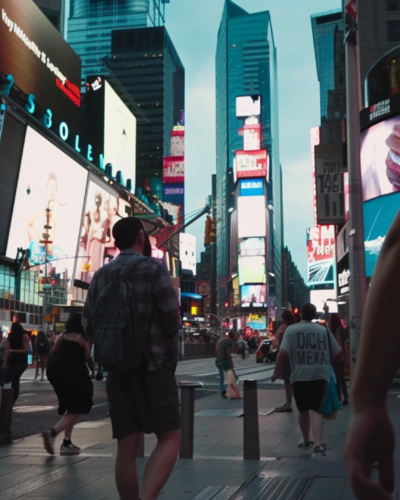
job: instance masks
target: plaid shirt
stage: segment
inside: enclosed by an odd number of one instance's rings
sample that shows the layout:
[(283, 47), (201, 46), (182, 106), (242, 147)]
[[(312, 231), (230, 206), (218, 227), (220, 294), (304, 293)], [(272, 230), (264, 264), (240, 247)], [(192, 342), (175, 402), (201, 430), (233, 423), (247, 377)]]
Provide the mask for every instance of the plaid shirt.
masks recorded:
[[(162, 361), (166, 361), (175, 370), (177, 359), (177, 336), (181, 321), (177, 294), (172, 284), (168, 271), (162, 263), (154, 258), (148, 258), (138, 264), (128, 276), (128, 281), (131, 287), (143, 325), (147, 332), (146, 343), (146, 351), (149, 359), (148, 372), (157, 369)], [(98, 270), (94, 276), (89, 288), (83, 312), (83, 322), (87, 335), (92, 339), (93, 329), (92, 325), (96, 302), (102, 288), (108, 284), (110, 274), (115, 268), (124, 269), (134, 256), (139, 257), (140, 253), (130, 250), (123, 250), (115, 259)]]

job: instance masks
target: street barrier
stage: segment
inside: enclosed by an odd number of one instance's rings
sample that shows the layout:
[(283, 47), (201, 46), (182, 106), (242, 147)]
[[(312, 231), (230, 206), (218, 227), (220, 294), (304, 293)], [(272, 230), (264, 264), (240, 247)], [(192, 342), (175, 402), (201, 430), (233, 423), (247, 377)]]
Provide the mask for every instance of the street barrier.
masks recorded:
[(12, 441), (12, 411), (14, 404), (14, 390), (15, 389), (11, 388), (11, 384), (4, 384), (2, 391), (0, 410), (0, 445), (5, 444), (10, 444)]
[(180, 381), (177, 386), (181, 389), (181, 440), (179, 454), (179, 458), (193, 459), (194, 428), (194, 404), (195, 388), (204, 388), (204, 384), (202, 382)]
[(243, 436), (244, 440), (243, 447), (244, 452), (243, 457), (246, 460), (260, 460), (259, 424), (258, 419), (257, 380), (244, 380), (244, 425), (243, 429), (244, 431)]

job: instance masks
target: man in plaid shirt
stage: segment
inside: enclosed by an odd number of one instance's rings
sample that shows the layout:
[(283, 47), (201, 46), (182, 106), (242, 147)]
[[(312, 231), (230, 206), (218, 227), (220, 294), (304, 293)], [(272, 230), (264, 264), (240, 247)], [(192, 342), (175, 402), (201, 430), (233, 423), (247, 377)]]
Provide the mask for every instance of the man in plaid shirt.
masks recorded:
[[(136, 306), (146, 335), (145, 351), (146, 359), (140, 372), (119, 373), (113, 370), (108, 373), (106, 386), (113, 432), (113, 437), (118, 440), (118, 447), (116, 463), (116, 481), (119, 494), (122, 500), (155, 500), (172, 471), (178, 452), (180, 440), (180, 422), (178, 393), (174, 374), (177, 361), (177, 336), (180, 324), (179, 302), (168, 272), (164, 265), (156, 259), (150, 257), (137, 264), (128, 276)], [(86, 332), (91, 338), (93, 329), (92, 325), (96, 301), (102, 288), (109, 282), (110, 273), (116, 268), (123, 269), (131, 260), (144, 255), (150, 255), (151, 249), (140, 220), (131, 217), (119, 220), (113, 227), (113, 236), (117, 247), (122, 251), (113, 261), (101, 268), (95, 275), (90, 285), (83, 315)], [(144, 475), (140, 499), (136, 464), (141, 432), (156, 434), (158, 442), (147, 463)]]

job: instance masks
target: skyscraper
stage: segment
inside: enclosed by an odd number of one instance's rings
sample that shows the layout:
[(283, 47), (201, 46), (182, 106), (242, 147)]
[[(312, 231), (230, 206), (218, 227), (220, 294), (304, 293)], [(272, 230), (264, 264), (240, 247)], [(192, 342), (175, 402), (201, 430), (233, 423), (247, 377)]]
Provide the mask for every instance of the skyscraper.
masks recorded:
[(33, 0), (51, 22), (61, 33), (64, 37), (63, 28), (63, 17), (65, 9), (65, 0)]
[(243, 121), (237, 118), (235, 109), (237, 96), (261, 95), (261, 147), (267, 150), (270, 162), (269, 175), (266, 191), (269, 219), (267, 241), (268, 254), (267, 258), (268, 266), (267, 270), (270, 298), (274, 297), (280, 307), (282, 294), (281, 271), (282, 229), (281, 194), (281, 179), (279, 155), (278, 99), (277, 82), (277, 66), (276, 53), (269, 10), (250, 14), (230, 0), (226, 0), (224, 6), (218, 37), (216, 55), (216, 149), (217, 183), (217, 301), (221, 313), (223, 305), (232, 293), (232, 276), (230, 262), (230, 257), (238, 243), (231, 236), (231, 214), (235, 204), (235, 188), (233, 176), (233, 163), (236, 151), (243, 149), (243, 138), (237, 132), (243, 125)]
[(111, 54), (111, 30), (116, 29), (155, 26), (161, 26), (164, 22), (164, 14), (165, 0), (69, 0), (68, 19), (67, 40), (82, 60), (82, 77), (89, 75), (103, 74), (108, 72), (101, 62), (102, 58)]
[(163, 157), (171, 156), (171, 134), (174, 125), (182, 121), (184, 105), (184, 93), (185, 73), (184, 68), (165, 27), (144, 28), (112, 31), (112, 55), (109, 65), (113, 73), (149, 119), (138, 123), (137, 138), (136, 186), (157, 195), (159, 199), (163, 199), (162, 187), (163, 177)]

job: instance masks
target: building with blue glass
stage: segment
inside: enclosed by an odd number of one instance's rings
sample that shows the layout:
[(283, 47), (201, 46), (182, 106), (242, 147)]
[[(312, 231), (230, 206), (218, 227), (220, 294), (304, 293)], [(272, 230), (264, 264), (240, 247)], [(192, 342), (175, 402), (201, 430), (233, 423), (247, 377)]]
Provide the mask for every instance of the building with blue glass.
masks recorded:
[(283, 234), (282, 209), (282, 181), (279, 154), (278, 93), (277, 84), (277, 58), (269, 10), (250, 14), (230, 0), (226, 0), (218, 34), (216, 57), (216, 161), (217, 183), (217, 302), (220, 315), (224, 314), (224, 305), (229, 304), (232, 316), (232, 307), (236, 308), (241, 302), (235, 282), (236, 277), (238, 237), (233, 228), (237, 224), (234, 220), (237, 206), (238, 190), (234, 182), (233, 165), (236, 151), (243, 149), (243, 138), (238, 131), (243, 125), (243, 120), (236, 117), (236, 96), (261, 95), (261, 109), (259, 120), (261, 127), (261, 147), (267, 150), (269, 158), (269, 178), (264, 180), (267, 217), (266, 231), (267, 251), (267, 289), (268, 301), (272, 300), (280, 308), (282, 301), (282, 285), (281, 258)]
[(164, 25), (164, 18), (165, 0), (70, 0), (67, 8), (67, 41), (81, 58), (82, 62), (82, 79), (89, 75), (106, 74), (107, 70), (102, 63), (102, 58), (111, 54), (111, 33), (113, 29), (159, 26)]

